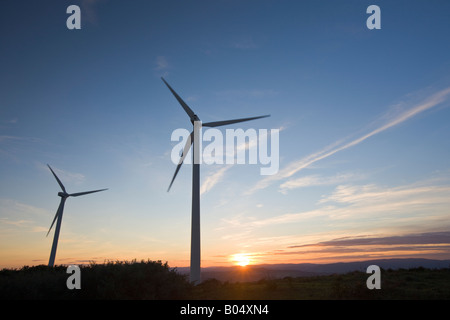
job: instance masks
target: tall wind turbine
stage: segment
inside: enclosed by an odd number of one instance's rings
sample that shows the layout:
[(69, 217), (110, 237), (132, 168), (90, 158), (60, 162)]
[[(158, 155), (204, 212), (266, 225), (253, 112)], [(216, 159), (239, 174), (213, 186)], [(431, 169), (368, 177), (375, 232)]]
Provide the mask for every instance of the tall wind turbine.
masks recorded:
[(48, 165), (50, 170), (56, 179), (62, 190), (62, 192), (58, 192), (58, 196), (62, 198), (61, 199), (59, 206), (56, 213), (47, 235), (49, 234), (56, 220), (57, 221), (51, 252), (49, 262), (49, 267), (53, 267), (54, 265), (60, 230), (64, 207), (66, 199), (69, 197), (75, 197), (92, 193), (103, 191), (108, 189), (95, 190), (91, 191), (83, 192), (68, 194), (64, 186), (60, 180), (50, 166)]
[(252, 120), (269, 117), (269, 115), (229, 120), (202, 123), (199, 118), (163, 78), (161, 78), (166, 85), (181, 105), (184, 110), (190, 118), (190, 120), (193, 125), (193, 129), (187, 141), (171, 182), (167, 191), (169, 191), (182, 164), (191, 146), (192, 146), (193, 162), (192, 191), (192, 206), (191, 229), (191, 246), (190, 269), (190, 279), (191, 283), (198, 284), (201, 282), (200, 270), (200, 264), (201, 260), (200, 253), (200, 172), (200, 139), (201, 127), (217, 127)]

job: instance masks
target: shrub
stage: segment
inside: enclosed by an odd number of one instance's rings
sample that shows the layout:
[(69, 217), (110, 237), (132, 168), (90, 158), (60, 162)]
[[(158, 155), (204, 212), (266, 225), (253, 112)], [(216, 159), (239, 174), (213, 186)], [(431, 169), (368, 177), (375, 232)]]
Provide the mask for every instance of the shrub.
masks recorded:
[(19, 270), (0, 270), (0, 299), (124, 299), (183, 299), (187, 297), (191, 287), (186, 278), (168, 267), (167, 263), (163, 264), (159, 261), (149, 261), (133, 262), (109, 262), (105, 264), (94, 264), (80, 267), (81, 275), (81, 290), (68, 290), (66, 283), (69, 275), (65, 266), (47, 267), (48, 266), (25, 267)]

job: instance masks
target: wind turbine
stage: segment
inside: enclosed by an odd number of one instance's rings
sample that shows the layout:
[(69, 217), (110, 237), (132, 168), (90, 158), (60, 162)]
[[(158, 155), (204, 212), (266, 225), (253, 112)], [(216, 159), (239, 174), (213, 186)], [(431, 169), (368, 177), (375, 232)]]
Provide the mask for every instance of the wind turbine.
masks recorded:
[(200, 236), (200, 151), (200, 139), (201, 127), (217, 127), (252, 120), (268, 117), (271, 115), (258, 116), (254, 117), (237, 119), (202, 123), (200, 119), (162, 77), (160, 77), (181, 105), (184, 110), (190, 118), (190, 120), (193, 125), (193, 129), (185, 145), (180, 159), (171, 182), (167, 191), (169, 191), (191, 146), (193, 151), (193, 165), (192, 188), (192, 206), (191, 229), (191, 246), (190, 269), (190, 281), (195, 284), (199, 284), (201, 280), (200, 261), (201, 263)]
[(108, 189), (95, 190), (91, 191), (83, 192), (68, 194), (64, 186), (51, 167), (47, 164), (50, 170), (56, 179), (62, 190), (62, 192), (58, 192), (58, 196), (61, 197), (61, 200), (58, 208), (52, 223), (47, 234), (47, 237), (50, 232), (56, 220), (57, 220), (56, 228), (55, 230), (52, 247), (48, 266), (53, 268), (55, 259), (58, 242), (59, 235), (65, 202), (68, 197), (75, 197), (92, 193), (103, 191)]

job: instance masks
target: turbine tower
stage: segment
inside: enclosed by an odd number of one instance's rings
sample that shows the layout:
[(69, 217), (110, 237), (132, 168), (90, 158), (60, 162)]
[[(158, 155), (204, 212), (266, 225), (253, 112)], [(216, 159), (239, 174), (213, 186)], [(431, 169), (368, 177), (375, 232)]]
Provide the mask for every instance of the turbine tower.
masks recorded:
[(200, 237), (200, 153), (200, 138), (202, 125), (204, 127), (217, 127), (252, 120), (269, 117), (269, 115), (229, 120), (202, 123), (200, 119), (162, 77), (160, 77), (181, 105), (184, 110), (190, 118), (190, 120), (193, 125), (193, 129), (185, 145), (180, 159), (171, 182), (167, 191), (169, 191), (182, 164), (191, 146), (192, 146), (193, 165), (192, 188), (192, 205), (191, 228), (191, 246), (190, 269), (190, 282), (198, 285), (201, 281), (201, 271), (200, 266), (201, 260)]
[(57, 220), (56, 228), (55, 230), (52, 247), (48, 266), (53, 268), (55, 259), (58, 242), (61, 224), (63, 213), (65, 202), (68, 197), (75, 197), (92, 193), (103, 191), (108, 189), (103, 189), (76, 193), (68, 194), (63, 184), (49, 165), (47, 165), (52, 173), (56, 179), (62, 190), (62, 192), (59, 192), (58, 195), (61, 199), (60, 203), (52, 223), (47, 234), (47, 237), (50, 232), (56, 220)]

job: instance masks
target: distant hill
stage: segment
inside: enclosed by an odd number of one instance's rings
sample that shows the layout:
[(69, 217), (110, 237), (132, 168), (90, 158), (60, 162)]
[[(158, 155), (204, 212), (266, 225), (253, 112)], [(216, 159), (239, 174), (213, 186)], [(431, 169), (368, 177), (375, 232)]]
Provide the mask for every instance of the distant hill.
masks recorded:
[[(450, 260), (412, 259), (379, 259), (365, 261), (322, 264), (313, 264), (309, 263), (295, 264), (273, 264), (251, 265), (244, 267), (235, 266), (229, 267), (214, 267), (202, 268), (202, 280), (212, 279), (213, 278), (220, 281), (241, 282), (246, 282), (257, 281), (263, 279), (277, 279), (287, 277), (302, 277), (337, 274), (342, 274), (354, 271), (359, 271), (366, 272), (368, 266), (372, 265), (376, 265), (383, 269), (390, 269), (394, 270), (401, 269), (408, 269), (421, 267), (429, 269), (435, 269), (450, 268)], [(183, 274), (189, 273), (189, 267), (184, 268), (177, 268), (177, 272)]]

